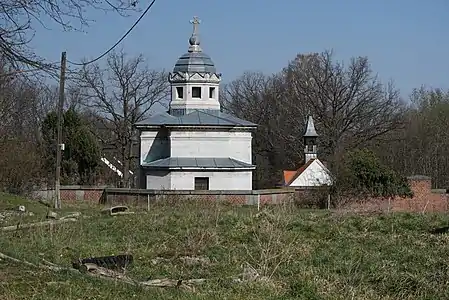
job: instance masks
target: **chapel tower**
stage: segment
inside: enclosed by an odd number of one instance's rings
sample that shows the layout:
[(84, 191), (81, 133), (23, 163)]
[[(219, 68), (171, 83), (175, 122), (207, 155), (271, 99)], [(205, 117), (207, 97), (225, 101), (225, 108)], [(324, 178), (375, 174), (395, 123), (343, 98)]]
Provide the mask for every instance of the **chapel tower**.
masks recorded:
[(169, 114), (175, 116), (181, 116), (189, 113), (194, 110), (215, 111), (220, 111), (219, 94), (219, 86), (221, 79), (221, 74), (216, 72), (216, 68), (210, 57), (201, 50), (198, 29), (200, 21), (196, 16), (190, 21), (193, 26), (193, 31), (189, 41), (190, 46), (187, 52), (179, 58), (173, 70), (169, 75), (169, 81), (171, 85), (171, 99), (170, 103)]
[(318, 135), (315, 129), (314, 123), (313, 119), (311, 115), (309, 115), (307, 121), (306, 128), (305, 132), (303, 136), (305, 148), (304, 149), (305, 160), (304, 163), (306, 163), (311, 159), (316, 159), (317, 157), (317, 144), (316, 142)]

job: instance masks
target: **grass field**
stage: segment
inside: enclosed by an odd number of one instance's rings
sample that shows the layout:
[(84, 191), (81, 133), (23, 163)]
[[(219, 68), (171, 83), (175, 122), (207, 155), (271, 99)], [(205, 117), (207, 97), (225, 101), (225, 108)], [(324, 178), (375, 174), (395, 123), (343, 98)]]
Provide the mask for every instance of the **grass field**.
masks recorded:
[[(429, 228), (448, 225), (449, 217), (442, 214), (393, 214), (362, 216), (323, 211), (300, 210), (294, 207), (269, 207), (259, 212), (253, 207), (238, 207), (221, 204), (179, 203), (153, 204), (149, 212), (138, 212), (134, 215), (112, 217), (99, 214), (100, 207), (67, 207), (61, 214), (76, 210), (91, 216), (74, 223), (56, 225), (52, 228), (36, 228), (10, 232), (1, 232), (0, 251), (8, 255), (37, 264), (43, 258), (61, 266), (70, 267), (72, 258), (130, 253), (134, 255), (134, 265), (127, 270), (127, 275), (137, 280), (162, 278), (181, 279), (206, 278), (205, 282), (191, 291), (172, 288), (143, 288), (73, 272), (48, 270), (26, 266), (6, 260), (0, 260), (0, 299), (11, 299), (449, 299), (449, 237), (445, 235), (433, 235), (426, 233)], [(20, 198), (0, 195), (0, 208), (5, 209), (23, 203), (36, 214), (26, 221), (44, 219), (47, 208), (39, 204), (31, 204)], [(247, 268), (257, 270), (258, 279), (234, 281)], [(184, 256), (209, 258), (201, 264), (189, 264), (182, 260)], [(16, 223), (17, 219), (6, 224)]]

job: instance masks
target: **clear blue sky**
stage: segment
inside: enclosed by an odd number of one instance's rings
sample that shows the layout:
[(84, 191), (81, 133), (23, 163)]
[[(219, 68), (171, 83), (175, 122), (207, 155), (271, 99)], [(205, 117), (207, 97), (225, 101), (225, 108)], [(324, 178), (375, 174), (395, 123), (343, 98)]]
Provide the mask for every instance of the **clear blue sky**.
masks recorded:
[[(232, 80), (248, 70), (268, 72), (276, 72), (286, 65), (297, 53), (320, 52), (326, 49), (334, 49), (337, 59), (347, 61), (353, 56), (368, 56), (374, 70), (384, 80), (394, 79), (403, 96), (407, 96), (413, 88), (422, 84), (449, 89), (449, 0), (420, 1), (416, 0), (380, 0), (372, 1), (350, 0), (283, 0), (279, 1), (245, 0), (157, 0), (153, 8), (122, 44), (126, 52), (132, 55), (142, 53), (151, 67), (171, 69), (179, 56), (186, 52), (192, 28), (188, 21), (195, 15), (201, 18), (200, 32), (203, 50), (212, 57), (225, 82)], [(115, 15), (96, 12), (88, 16), (97, 20), (85, 33), (73, 32), (63, 32), (55, 27), (52, 31), (39, 29), (33, 42), (36, 52), (51, 61), (59, 61), (61, 51), (67, 51), (68, 59), (79, 62), (83, 57), (93, 58), (112, 45), (131, 25), (139, 17), (137, 13), (129, 18), (121, 18)], [(146, 6), (151, 0), (141, 1), (141, 7)]]

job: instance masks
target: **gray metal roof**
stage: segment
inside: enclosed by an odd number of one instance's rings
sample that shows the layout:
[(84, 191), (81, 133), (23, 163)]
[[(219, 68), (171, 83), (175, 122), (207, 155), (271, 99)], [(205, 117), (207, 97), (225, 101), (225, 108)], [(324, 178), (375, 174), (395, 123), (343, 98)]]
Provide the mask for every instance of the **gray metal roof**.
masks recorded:
[(218, 111), (193, 110), (193, 111), (187, 114), (180, 116), (174, 116), (164, 113), (152, 116), (145, 120), (138, 122), (135, 124), (137, 127), (142, 126), (189, 126), (236, 126), (255, 127), (258, 125), (251, 122), (244, 120), (238, 118), (228, 114)]
[(199, 158), (189, 157), (170, 157), (168, 158), (161, 159), (143, 164), (144, 167), (157, 168), (169, 168), (167, 169), (176, 168), (200, 168), (233, 169), (237, 168), (240, 169), (254, 169), (256, 166), (228, 157), (212, 158), (204, 157)]
[(304, 135), (304, 137), (318, 137), (318, 135), (315, 129), (314, 123), (313, 119), (311, 115), (310, 116), (309, 114), (308, 119), (305, 132)]
[(176, 63), (174, 67), (173, 72), (206, 73), (216, 73), (216, 69), (214, 64), (210, 57), (206, 54), (202, 52), (188, 52), (181, 56)]
[(189, 40), (189, 44), (190, 44), (188, 52), (181, 56), (178, 60), (174, 67), (173, 72), (206, 73), (216, 73), (216, 69), (214, 64), (211, 59), (207, 54), (203, 53), (200, 44), (200, 39), (198, 33), (198, 25), (200, 24), (200, 20), (196, 16), (191, 22), (193, 25), (193, 32)]
[(176, 122), (177, 117), (171, 115), (165, 112), (159, 114), (153, 115), (148, 118), (138, 122), (135, 124), (136, 126), (141, 125), (164, 125), (168, 123)]

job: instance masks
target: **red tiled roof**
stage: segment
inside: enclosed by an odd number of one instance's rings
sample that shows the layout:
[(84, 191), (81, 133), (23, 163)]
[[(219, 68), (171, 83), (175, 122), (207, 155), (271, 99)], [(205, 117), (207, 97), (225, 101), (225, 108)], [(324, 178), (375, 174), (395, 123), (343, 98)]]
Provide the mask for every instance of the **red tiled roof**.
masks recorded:
[(284, 170), (283, 173), (284, 176), (282, 177), (284, 178), (283, 182), (285, 183), (290, 181), (295, 175), (297, 171), (288, 170)]
[(284, 172), (283, 185), (288, 186), (296, 180), (310, 165), (316, 159), (310, 159), (309, 161), (302, 166), (297, 170), (296, 171), (292, 171), (284, 170)]

